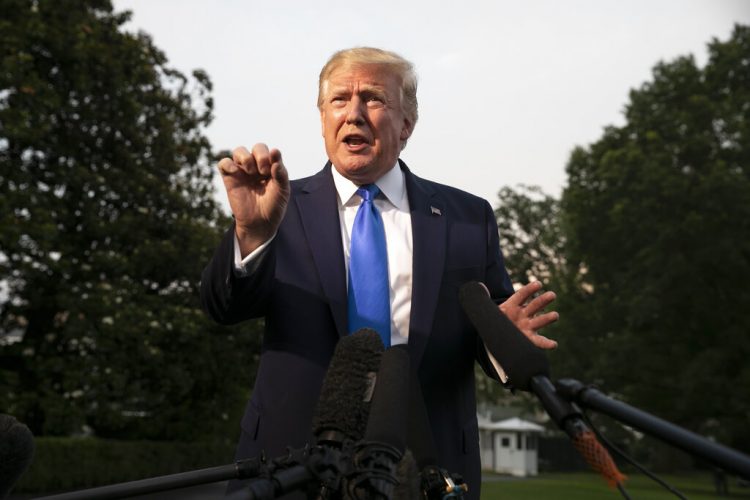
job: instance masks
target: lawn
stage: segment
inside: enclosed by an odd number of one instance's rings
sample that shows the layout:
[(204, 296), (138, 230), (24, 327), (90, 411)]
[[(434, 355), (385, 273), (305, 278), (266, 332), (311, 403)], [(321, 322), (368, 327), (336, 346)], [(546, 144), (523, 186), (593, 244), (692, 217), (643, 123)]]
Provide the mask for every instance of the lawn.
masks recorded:
[[(601, 477), (592, 473), (549, 473), (529, 478), (514, 478), (488, 474), (483, 477), (481, 500), (562, 500), (567, 499), (584, 500), (625, 498), (615, 489), (610, 489)], [(709, 474), (696, 474), (688, 476), (665, 475), (660, 477), (682, 493), (688, 499), (704, 500), (722, 498), (743, 498), (750, 499), (750, 488), (737, 486), (736, 479), (728, 477), (730, 497), (718, 497), (715, 491), (712, 479)], [(626, 491), (633, 500), (658, 500), (679, 498), (644, 475), (632, 473), (625, 483)]]

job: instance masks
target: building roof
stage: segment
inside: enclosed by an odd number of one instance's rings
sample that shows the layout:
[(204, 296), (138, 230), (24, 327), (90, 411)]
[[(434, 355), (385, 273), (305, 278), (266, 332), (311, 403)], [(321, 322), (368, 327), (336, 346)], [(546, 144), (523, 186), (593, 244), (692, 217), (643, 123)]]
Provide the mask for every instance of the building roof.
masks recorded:
[(478, 424), (478, 428), (485, 430), (498, 431), (496, 430), (511, 431), (538, 432), (543, 432), (545, 428), (533, 422), (521, 419), (517, 417), (509, 418), (501, 421), (493, 422), (479, 415)]

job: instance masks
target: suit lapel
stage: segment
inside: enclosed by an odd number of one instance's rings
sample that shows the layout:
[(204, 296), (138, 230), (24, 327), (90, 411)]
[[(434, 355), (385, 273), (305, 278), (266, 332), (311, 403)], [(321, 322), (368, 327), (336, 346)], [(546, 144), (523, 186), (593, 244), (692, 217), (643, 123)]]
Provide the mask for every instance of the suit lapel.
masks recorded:
[[(413, 282), (410, 321), (409, 343), (413, 366), (418, 366), (429, 338), (438, 297), (445, 258), (446, 228), (444, 204), (428, 183), (413, 175), (402, 161), (401, 166), (404, 172), (411, 213), (413, 241)], [(347, 299), (345, 269), (337, 201), (337, 195), (330, 171), (330, 162), (323, 170), (309, 179), (295, 200), (308, 244), (311, 250), (323, 291), (330, 306), (339, 337), (347, 334)]]
[(346, 281), (344, 273), (345, 268), (338, 209), (337, 195), (330, 171), (331, 166), (329, 162), (322, 171), (311, 177), (302, 188), (300, 195), (295, 198), (306, 239), (312, 253), (324, 294), (329, 304), (339, 336), (346, 335), (347, 312)]
[(430, 185), (411, 173), (405, 164), (401, 163), (405, 176), (411, 214), (413, 241), (413, 280), (410, 320), (409, 343), (413, 366), (418, 366), (424, 352), (431, 331), (441, 283), (445, 258), (446, 244), (446, 222), (444, 205)]

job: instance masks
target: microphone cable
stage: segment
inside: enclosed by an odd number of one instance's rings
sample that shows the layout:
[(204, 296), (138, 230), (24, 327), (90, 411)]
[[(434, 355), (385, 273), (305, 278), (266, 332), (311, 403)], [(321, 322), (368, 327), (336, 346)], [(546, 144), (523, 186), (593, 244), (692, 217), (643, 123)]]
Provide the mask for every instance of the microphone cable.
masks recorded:
[[(659, 477), (637, 461), (624, 451), (609, 440), (593, 423), (586, 410), (584, 408), (581, 412), (582, 417), (593, 431), (598, 439), (602, 442), (607, 449), (613, 452), (636, 468), (639, 471), (682, 500), (687, 500), (685, 496), (676, 488), (672, 486), (664, 480)], [(625, 498), (630, 498), (624, 490), (618, 487)]]

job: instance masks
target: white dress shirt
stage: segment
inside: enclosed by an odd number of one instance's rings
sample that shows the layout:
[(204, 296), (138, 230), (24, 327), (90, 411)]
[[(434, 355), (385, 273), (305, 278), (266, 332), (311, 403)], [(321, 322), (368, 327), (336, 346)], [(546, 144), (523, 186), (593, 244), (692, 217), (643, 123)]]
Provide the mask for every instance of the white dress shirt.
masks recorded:
[[(404, 175), (397, 163), (396, 165), (375, 182), (381, 192), (374, 202), (382, 217), (386, 238), (388, 262), (390, 303), (391, 307), (391, 345), (407, 344), (410, 321), (412, 286), (412, 265), (413, 241), (410, 211)], [(362, 198), (356, 193), (358, 186), (340, 174), (334, 166), (331, 170), (337, 194), (337, 200), (347, 280), (350, 254), (351, 231)], [(276, 235), (242, 259), (237, 238), (235, 236), (235, 275), (245, 276), (253, 271), (260, 260), (259, 257)], [(488, 355), (500, 378), (504, 383), (507, 379), (504, 372), (493, 356), (487, 351)]]
[[(386, 240), (388, 262), (389, 290), (391, 309), (391, 345), (407, 344), (410, 320), (412, 285), (412, 265), (413, 241), (410, 211), (404, 175), (397, 163), (395, 166), (375, 182), (381, 192), (373, 202), (382, 216)], [(333, 167), (332, 174), (338, 197), (338, 207), (347, 276), (350, 257), (351, 233), (355, 218), (362, 199), (356, 192), (358, 186), (343, 176)]]

